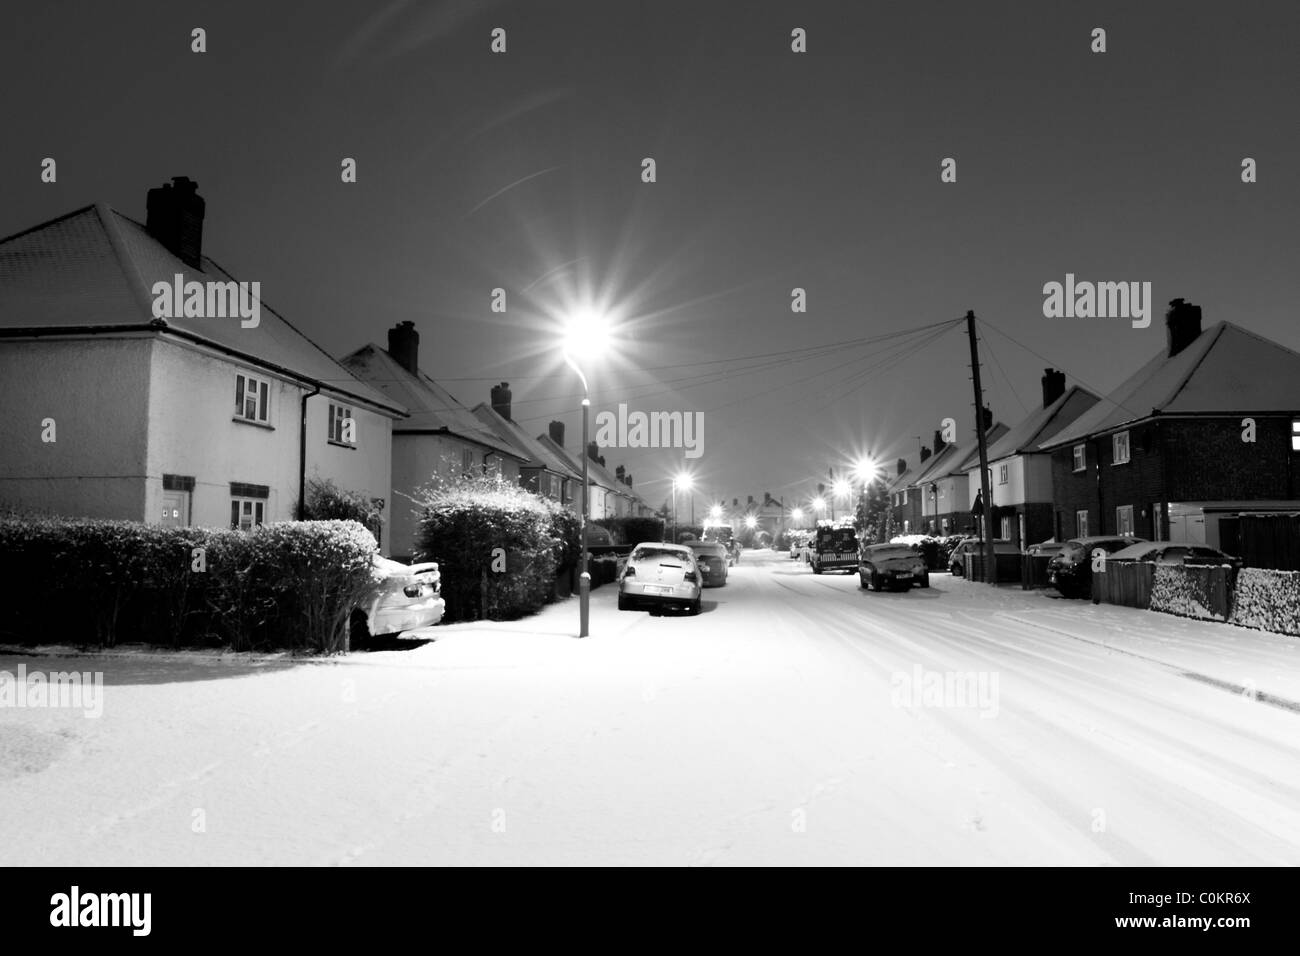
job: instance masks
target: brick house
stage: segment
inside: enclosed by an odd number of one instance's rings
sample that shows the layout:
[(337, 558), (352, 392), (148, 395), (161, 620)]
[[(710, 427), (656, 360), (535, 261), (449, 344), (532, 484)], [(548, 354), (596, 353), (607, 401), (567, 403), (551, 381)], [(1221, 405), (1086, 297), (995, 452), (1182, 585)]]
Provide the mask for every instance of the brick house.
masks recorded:
[[(978, 444), (974, 438), (962, 445), (952, 444), (944, 445), (930, 460), (917, 476), (913, 487), (920, 496), (920, 532), (942, 536), (976, 531), (976, 521), (971, 511), (972, 497), (970, 473), (973, 467), (978, 480)], [(1008, 432), (1007, 425), (993, 422), (985, 431), (986, 441), (991, 445)], [(936, 432), (936, 445), (940, 444), (941, 438)], [(979, 483), (977, 479), (974, 484), (978, 489)]]
[[(988, 446), (989, 483), (993, 506), (991, 515), (994, 538), (1009, 541), (1021, 548), (1050, 538), (1055, 534), (1051, 455), (1038, 450), (1040, 445), (1067, 427), (1100, 400), (1095, 394), (1076, 385), (1066, 389), (1064, 372), (1048, 368), (1042, 378), (1042, 405)], [(968, 491), (971, 509), (981, 490), (977, 455), (968, 472)]]
[(1051, 455), (1055, 529), (1058, 540), (1083, 534), (1131, 533), (1148, 539), (1208, 544), (1231, 552), (1240, 513), (1300, 511), (1300, 354), (1226, 321), (1202, 331), (1201, 308), (1175, 298), (1166, 315), (1167, 349), (1040, 448)]
[(896, 475), (886, 484), (886, 491), (889, 496), (892, 524), (891, 535), (918, 534), (922, 526), (921, 515), (921, 497), (917, 489), (916, 478), (925, 467), (931, 456), (930, 448), (922, 447), (918, 464), (908, 467), (906, 459), (899, 459), (896, 464)]

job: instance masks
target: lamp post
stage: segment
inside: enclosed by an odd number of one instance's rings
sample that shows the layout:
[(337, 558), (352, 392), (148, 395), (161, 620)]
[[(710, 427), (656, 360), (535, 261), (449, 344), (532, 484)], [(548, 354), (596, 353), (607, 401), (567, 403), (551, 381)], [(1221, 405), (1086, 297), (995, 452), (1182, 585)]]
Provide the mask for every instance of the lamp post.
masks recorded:
[(580, 519), (580, 564), (579, 585), (580, 639), (589, 636), (589, 607), (591, 580), (588, 564), (588, 553), (590, 501), (588, 460), (590, 399), (588, 380), (573, 355), (590, 356), (595, 354), (604, 343), (604, 322), (598, 314), (588, 312), (573, 317), (569, 320), (564, 351), (564, 360), (578, 376), (584, 389), (582, 408), (582, 495)]
[[(672, 479), (673, 530), (673, 538), (672, 543), (677, 543), (678, 531), (677, 500), (677, 492), (679, 487), (689, 491), (692, 487), (693, 483), (691, 476), (684, 473), (680, 473)], [(693, 497), (692, 499), (692, 526), (693, 524)]]

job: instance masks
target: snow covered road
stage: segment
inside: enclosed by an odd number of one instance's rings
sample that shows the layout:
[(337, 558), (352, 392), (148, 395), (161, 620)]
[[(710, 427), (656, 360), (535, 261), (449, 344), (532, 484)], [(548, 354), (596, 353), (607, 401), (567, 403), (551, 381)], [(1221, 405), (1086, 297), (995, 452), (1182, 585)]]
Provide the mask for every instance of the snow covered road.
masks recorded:
[[(439, 627), (439, 641), (414, 650), (364, 654), (326, 662), (227, 661), (146, 654), (111, 657), (0, 657), (0, 670), (103, 670), (104, 716), (91, 720), (69, 710), (0, 709), (0, 864), (987, 864), (1300, 864), (1300, 711), (1300, 642), (1280, 636), (933, 576), (931, 589), (879, 594), (859, 590), (855, 576), (819, 575), (777, 553), (747, 552), (726, 588), (706, 591), (705, 611), (696, 618), (616, 611), (613, 586), (593, 591), (591, 640), (576, 641), (577, 602), (566, 601), (527, 621)], [(1241, 686), (1270, 696), (1271, 704), (1233, 690)]]

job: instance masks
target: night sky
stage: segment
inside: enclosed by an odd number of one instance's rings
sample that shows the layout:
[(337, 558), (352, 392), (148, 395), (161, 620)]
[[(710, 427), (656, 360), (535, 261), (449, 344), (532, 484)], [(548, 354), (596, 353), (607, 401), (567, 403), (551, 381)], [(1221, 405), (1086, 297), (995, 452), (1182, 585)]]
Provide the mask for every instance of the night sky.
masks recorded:
[[(421, 332), (421, 366), (468, 406), (487, 399), (492, 383), (511, 382), (517, 419), (538, 434), (557, 416), (578, 436), (577, 381), (559, 360), (556, 314), (590, 297), (619, 319), (617, 354), (592, 371), (595, 408), (704, 411), (704, 457), (687, 463), (679, 450), (606, 450), (609, 465), (626, 464), (651, 505), (665, 500), (668, 476), (686, 463), (708, 495), (794, 498), (862, 453), (909, 458), (948, 415), (968, 434), (972, 416), (966, 340), (958, 329), (928, 342), (914, 331), (973, 311), (1012, 338), (982, 330), (984, 381), (995, 416), (1012, 425), (1040, 403), (1039, 377), (1049, 360), (1076, 381), (1105, 392), (1164, 347), (1166, 302), (1180, 296), (1203, 306), (1206, 327), (1224, 318), (1299, 350), (1300, 186), (1300, 6), (1293, 3), (1140, 3), (490, 2), (378, 3), (27, 3), (0, 37), (4, 103), (2, 236), (99, 200), (143, 222), (146, 190), (180, 174), (196, 179), (208, 205), (203, 250), (241, 279), (262, 281), (263, 298), (334, 355), (343, 355), (409, 318)], [(1152, 282), (1153, 324), (1141, 331), (1124, 319), (1044, 319), (1042, 286), (1070, 272), (1083, 280)], [(192, 27), (207, 29), (208, 53), (189, 52)], [(58, 183), (40, 183), (40, 161), (57, 159)], [(491, 289), (507, 289), (509, 312), (490, 312)], [(358, 183), (340, 182), (342, 158), (358, 160)], [(807, 289), (808, 313), (790, 313), (793, 287)], [(492, 28), (506, 28), (507, 53), (489, 52)], [(942, 158), (957, 159), (957, 183), (940, 183)], [(807, 30), (808, 53), (790, 52), (792, 28)], [(1241, 183), (1242, 158), (1258, 161), (1258, 183)], [(1090, 52), (1092, 28), (1107, 29), (1107, 53)], [(658, 182), (641, 183), (642, 158), (656, 159)]]

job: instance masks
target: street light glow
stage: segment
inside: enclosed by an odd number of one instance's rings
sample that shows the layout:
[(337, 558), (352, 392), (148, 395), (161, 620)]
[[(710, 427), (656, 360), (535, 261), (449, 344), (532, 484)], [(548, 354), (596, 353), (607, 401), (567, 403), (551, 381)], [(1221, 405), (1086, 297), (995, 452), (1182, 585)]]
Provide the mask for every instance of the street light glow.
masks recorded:
[(609, 343), (609, 329), (607, 320), (603, 314), (592, 308), (581, 308), (572, 313), (568, 318), (564, 332), (564, 349), (566, 356), (588, 359), (598, 356), (605, 351)]
[(869, 483), (875, 480), (877, 473), (877, 465), (869, 458), (864, 458), (859, 460), (856, 466), (856, 471), (859, 478), (865, 483)]
[(836, 496), (841, 497), (845, 497), (850, 494), (851, 488), (848, 482), (841, 479), (836, 481), (833, 486), (833, 491)]
[(824, 511), (826, 506), (825, 500), (819, 497), (813, 500), (813, 507), (819, 512)]
[(676, 487), (681, 490), (690, 491), (693, 486), (693, 480), (690, 474), (684, 473), (680, 473), (674, 480)]
[(748, 528), (752, 529), (757, 526), (757, 517), (751, 515), (746, 518), (745, 523)]
[(801, 521), (803, 518), (803, 511), (799, 508), (795, 508), (792, 512), (792, 519), (797, 522)]

